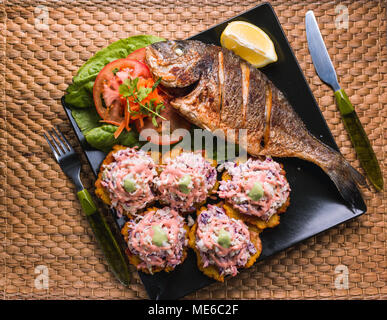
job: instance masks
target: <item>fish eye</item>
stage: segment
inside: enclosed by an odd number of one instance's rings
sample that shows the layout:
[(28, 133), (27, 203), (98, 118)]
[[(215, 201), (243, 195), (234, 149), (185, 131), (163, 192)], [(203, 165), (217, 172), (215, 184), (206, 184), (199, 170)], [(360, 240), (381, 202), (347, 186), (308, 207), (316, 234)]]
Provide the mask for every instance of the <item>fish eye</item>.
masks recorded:
[(183, 55), (184, 51), (183, 53), (183, 48), (181, 46), (177, 46), (174, 50), (176, 54), (176, 55), (180, 56)]

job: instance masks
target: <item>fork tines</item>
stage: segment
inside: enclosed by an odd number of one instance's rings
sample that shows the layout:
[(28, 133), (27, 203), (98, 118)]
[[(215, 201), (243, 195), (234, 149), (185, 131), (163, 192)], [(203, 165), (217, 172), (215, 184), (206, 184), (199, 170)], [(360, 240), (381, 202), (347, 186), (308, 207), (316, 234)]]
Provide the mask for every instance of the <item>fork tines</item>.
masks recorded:
[[(56, 131), (54, 127), (50, 130), (47, 131), (47, 136), (45, 132), (43, 134), (46, 140), (55, 156), (57, 160), (62, 156), (70, 152), (74, 152), (73, 148), (71, 146), (65, 137), (59, 129), (57, 125), (56, 127)], [(48, 138), (49, 135), (51, 139)]]

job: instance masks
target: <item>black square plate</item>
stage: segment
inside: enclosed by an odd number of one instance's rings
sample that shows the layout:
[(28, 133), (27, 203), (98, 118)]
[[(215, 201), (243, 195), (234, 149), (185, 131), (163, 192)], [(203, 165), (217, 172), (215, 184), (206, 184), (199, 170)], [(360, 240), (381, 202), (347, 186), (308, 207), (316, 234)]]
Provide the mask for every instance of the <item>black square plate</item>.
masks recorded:
[[(264, 231), (261, 235), (263, 249), (259, 261), (265, 258), (330, 228), (363, 214), (366, 210), (366, 204), (362, 201), (356, 205), (356, 213), (351, 212), (343, 201), (337, 190), (326, 174), (318, 167), (310, 163), (297, 159), (279, 159), (284, 165), (291, 188), (291, 204), (285, 214), (281, 215), (281, 222), (279, 226), (273, 229)], [(220, 45), (219, 41), (221, 33), (229, 22), (235, 20), (242, 20), (247, 21), (259, 27), (267, 33), (273, 41), (278, 57), (278, 62), (261, 69), (278, 88), (284, 93), (311, 133), (320, 138), (323, 142), (337, 150), (337, 146), (308, 85), (272, 7), (267, 2), (256, 7), (216, 26), (192, 37), (203, 42)], [(151, 299), (177, 299), (215, 282), (198, 271), (195, 254), (190, 250), (189, 254), (184, 263), (169, 274), (162, 272), (152, 275), (139, 273), (148, 294)], [(71, 114), (71, 110), (62, 97), (62, 103), (95, 176), (106, 154), (89, 146), (84, 138)], [(117, 220), (117, 224), (121, 225), (123, 221)]]

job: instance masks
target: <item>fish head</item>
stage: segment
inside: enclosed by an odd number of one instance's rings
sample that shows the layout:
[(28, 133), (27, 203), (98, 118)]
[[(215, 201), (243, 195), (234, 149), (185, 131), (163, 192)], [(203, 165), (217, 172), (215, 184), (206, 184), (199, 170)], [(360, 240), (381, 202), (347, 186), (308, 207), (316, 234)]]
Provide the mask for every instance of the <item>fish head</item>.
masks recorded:
[(182, 88), (187, 87), (198, 81), (203, 70), (202, 63), (206, 53), (205, 46), (202, 42), (191, 40), (178, 40), (174, 41), (166, 41), (158, 42), (146, 47), (146, 62), (152, 74), (156, 78), (161, 78), (161, 83), (164, 87), (175, 88)]

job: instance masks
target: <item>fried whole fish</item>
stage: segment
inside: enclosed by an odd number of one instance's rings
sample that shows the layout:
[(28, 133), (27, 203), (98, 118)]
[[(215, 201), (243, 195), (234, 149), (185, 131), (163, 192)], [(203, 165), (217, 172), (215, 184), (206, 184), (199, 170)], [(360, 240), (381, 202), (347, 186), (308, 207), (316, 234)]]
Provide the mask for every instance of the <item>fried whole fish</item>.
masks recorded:
[(193, 90), (184, 96), (180, 96), (171, 100), (171, 105), (175, 108), (187, 119), (198, 126), (213, 132), (218, 129), (222, 129), (227, 139), (234, 142), (238, 141), (238, 129), (247, 129), (247, 152), (253, 156), (296, 157), (312, 162), (321, 167), (334, 183), (342, 196), (349, 204), (352, 210), (361, 195), (356, 184), (366, 184), (364, 177), (358, 172), (346, 161), (341, 154), (323, 143), (309, 133), (304, 124), (285, 97), (262, 72), (227, 49), (193, 40), (183, 41), (168, 41), (155, 43), (146, 48), (146, 62), (153, 76), (162, 78), (161, 84), (167, 88), (185, 88), (197, 84)]

